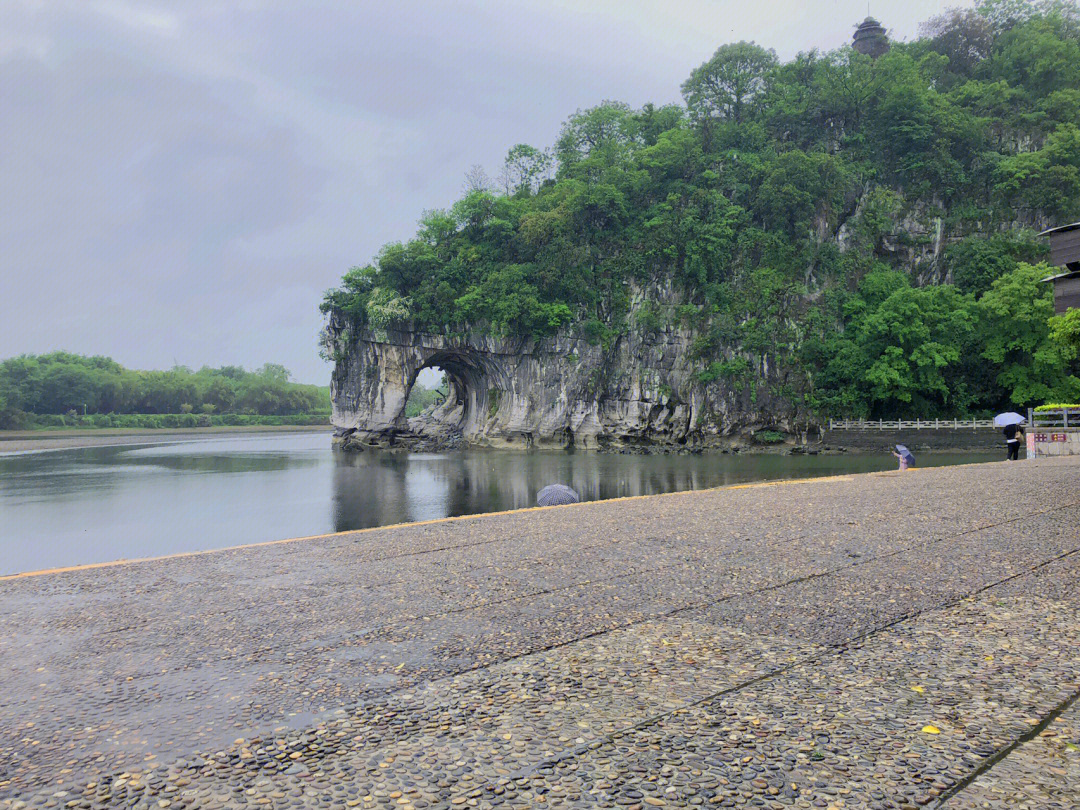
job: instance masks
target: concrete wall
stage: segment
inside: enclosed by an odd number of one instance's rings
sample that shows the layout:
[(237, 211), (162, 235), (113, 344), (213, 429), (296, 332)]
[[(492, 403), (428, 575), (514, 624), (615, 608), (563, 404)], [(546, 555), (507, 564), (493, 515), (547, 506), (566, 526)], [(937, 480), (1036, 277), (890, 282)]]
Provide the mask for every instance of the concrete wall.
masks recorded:
[(823, 446), (829, 447), (876, 451), (891, 451), (897, 443), (904, 444), (914, 452), (921, 450), (960, 450), (999, 449), (1005, 453), (1005, 439), (1000, 428), (973, 428), (956, 429), (946, 428), (941, 429), (869, 430), (823, 430), (821, 442)]
[(1031, 428), (1027, 433), (1026, 437), (1028, 457), (1065, 456), (1073, 456), (1080, 455), (1080, 432), (1074, 429), (1054, 428)]

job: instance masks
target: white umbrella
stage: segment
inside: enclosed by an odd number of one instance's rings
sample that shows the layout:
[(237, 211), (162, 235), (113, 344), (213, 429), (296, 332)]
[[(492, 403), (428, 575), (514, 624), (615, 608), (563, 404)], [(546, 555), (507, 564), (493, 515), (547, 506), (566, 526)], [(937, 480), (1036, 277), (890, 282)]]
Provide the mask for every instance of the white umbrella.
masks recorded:
[(1014, 412), (1005, 412), (994, 417), (994, 425), (998, 427), (1002, 427), (1015, 424), (1020, 424), (1026, 421), (1026, 417)]

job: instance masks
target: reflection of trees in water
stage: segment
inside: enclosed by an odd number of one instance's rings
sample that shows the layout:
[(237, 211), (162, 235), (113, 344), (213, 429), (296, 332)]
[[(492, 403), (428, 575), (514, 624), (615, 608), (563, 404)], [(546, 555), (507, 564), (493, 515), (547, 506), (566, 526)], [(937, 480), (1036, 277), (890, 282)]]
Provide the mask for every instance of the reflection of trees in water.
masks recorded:
[(189, 472), (232, 473), (274, 471), (307, 466), (315, 466), (322, 461), (317, 458), (307, 458), (293, 454), (261, 453), (256, 455), (225, 454), (221, 455), (186, 455), (133, 457), (125, 460), (125, 464), (135, 466), (161, 467), (171, 470)]
[(209, 454), (133, 452), (130, 447), (106, 447), (28, 454), (0, 458), (0, 490), (15, 492), (34, 490), (61, 497), (90, 489), (104, 491), (127, 485), (131, 472), (158, 469), (181, 473), (230, 473), (271, 472), (319, 465), (326, 461), (320, 455), (289, 452), (229, 453)]

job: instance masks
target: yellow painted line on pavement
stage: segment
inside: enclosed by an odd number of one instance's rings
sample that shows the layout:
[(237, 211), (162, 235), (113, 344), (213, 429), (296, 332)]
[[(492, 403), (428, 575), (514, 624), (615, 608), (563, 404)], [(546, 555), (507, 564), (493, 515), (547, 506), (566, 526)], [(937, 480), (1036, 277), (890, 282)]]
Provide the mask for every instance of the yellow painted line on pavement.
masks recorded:
[(629, 496), (555, 506), (541, 507), (537, 506), (492, 512), (447, 517), (422, 521), (402, 523), (329, 533), (245, 544), (226, 547), (139, 558), (125, 559), (24, 572), (0, 576), (0, 582), (4, 581), (50, 575), (185, 558), (234, 551), (358, 534), (486, 518), (553, 509), (590, 506), (643, 499), (708, 493), (713, 492), (823, 482), (840, 482), (853, 480), (851, 474), (808, 478), (757, 482), (704, 489)]

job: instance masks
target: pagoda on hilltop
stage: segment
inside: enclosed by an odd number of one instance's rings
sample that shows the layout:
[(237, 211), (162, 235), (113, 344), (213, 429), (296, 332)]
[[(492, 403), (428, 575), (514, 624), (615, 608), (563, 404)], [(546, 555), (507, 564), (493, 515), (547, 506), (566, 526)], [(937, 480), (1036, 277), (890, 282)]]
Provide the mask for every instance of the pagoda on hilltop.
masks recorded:
[(853, 37), (853, 48), (858, 52), (869, 56), (875, 59), (888, 52), (890, 45), (885, 28), (875, 19), (869, 16), (857, 27)]

